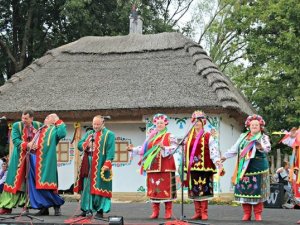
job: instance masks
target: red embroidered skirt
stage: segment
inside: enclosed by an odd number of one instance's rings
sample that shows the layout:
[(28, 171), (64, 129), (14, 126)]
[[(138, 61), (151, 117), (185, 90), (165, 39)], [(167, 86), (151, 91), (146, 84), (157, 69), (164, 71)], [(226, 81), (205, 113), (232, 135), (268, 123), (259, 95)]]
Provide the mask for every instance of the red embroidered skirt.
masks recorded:
[(165, 200), (172, 199), (176, 198), (176, 187), (175, 172), (150, 172), (152, 173), (147, 173), (147, 195), (150, 199), (157, 200)]

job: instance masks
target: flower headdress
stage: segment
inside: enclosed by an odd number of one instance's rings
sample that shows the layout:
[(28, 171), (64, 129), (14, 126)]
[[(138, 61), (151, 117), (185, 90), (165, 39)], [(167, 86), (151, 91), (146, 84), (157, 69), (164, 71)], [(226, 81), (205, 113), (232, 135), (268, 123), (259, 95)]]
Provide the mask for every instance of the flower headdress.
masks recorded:
[(167, 124), (168, 126), (169, 121), (167, 116), (165, 114), (161, 114), (159, 113), (155, 115), (154, 114), (153, 120), (153, 124), (156, 125), (157, 125), (157, 121), (159, 120), (163, 120), (166, 126)]
[(203, 127), (206, 123), (206, 116), (204, 112), (198, 110), (196, 111), (192, 114), (192, 123), (195, 122), (196, 119), (200, 119), (202, 121), (203, 125)]
[(263, 119), (260, 115), (255, 114), (251, 116), (248, 116), (245, 122), (245, 127), (247, 128), (251, 127), (250, 126), (251, 121), (256, 120), (259, 122), (261, 129), (263, 129), (265, 125), (265, 121)]

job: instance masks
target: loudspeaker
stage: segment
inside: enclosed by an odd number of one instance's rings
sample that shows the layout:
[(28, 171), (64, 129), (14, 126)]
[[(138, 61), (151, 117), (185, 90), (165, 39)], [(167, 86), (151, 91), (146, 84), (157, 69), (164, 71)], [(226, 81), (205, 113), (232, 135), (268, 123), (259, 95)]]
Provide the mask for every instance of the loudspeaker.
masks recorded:
[(109, 225), (124, 225), (123, 217), (121, 216), (109, 216), (108, 219)]
[(264, 202), (264, 207), (267, 208), (282, 208), (282, 206), (284, 199), (284, 185), (281, 183), (272, 183), (274, 184), (270, 184), (270, 195), (268, 199)]

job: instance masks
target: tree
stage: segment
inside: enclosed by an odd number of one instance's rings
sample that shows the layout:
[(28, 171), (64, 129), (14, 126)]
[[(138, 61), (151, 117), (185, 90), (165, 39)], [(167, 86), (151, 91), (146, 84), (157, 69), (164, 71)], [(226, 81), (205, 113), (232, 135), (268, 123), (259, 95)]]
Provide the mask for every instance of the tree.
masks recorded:
[[(4, 84), (5, 78), (9, 79), (13, 74), (23, 69), (27, 66), (35, 59), (39, 58), (48, 50), (73, 41), (85, 36), (107, 36), (124, 35), (128, 34), (129, 13), (133, 4), (137, 5), (144, 21), (143, 29), (145, 34), (152, 33), (156, 33), (174, 30), (181, 17), (185, 14), (193, 0), (136, 0), (134, 1), (122, 0), (99, 1), (95, 0), (5, 0), (0, 0), (0, 60), (0, 85)], [(171, 13), (170, 6), (176, 6), (175, 10)]]
[(299, 100), (300, 80), (300, 62), (299, 58), (300, 44), (300, 2), (295, 0), (273, 0), (265, 1), (262, 0), (249, 3), (242, 4), (234, 20), (237, 27), (247, 24), (248, 28), (241, 33), (247, 42), (245, 59), (249, 62), (242, 74), (233, 78), (260, 113), (266, 117), (272, 131), (284, 128), (288, 129), (294, 126), (299, 126), (300, 122), (300, 104)]
[[(296, 0), (241, 0), (237, 1), (223, 0), (216, 0), (215, 2), (201, 1), (198, 8), (198, 12), (194, 25), (197, 25), (199, 29), (197, 41), (205, 47), (213, 60), (220, 68), (224, 72), (229, 76), (238, 88), (240, 88), (252, 104), (265, 119), (267, 123), (267, 127), (270, 132), (285, 129), (289, 129), (294, 126), (299, 126), (300, 122), (300, 62), (299, 58), (300, 44), (300, 2)], [(278, 145), (279, 136), (272, 136), (273, 143), (273, 147), (283, 147)]]
[(196, 31), (194, 34), (196, 41), (204, 47), (208, 52), (213, 61), (218, 65), (220, 70), (227, 73), (226, 69), (230, 67), (240, 59), (244, 57), (245, 51), (244, 51), (247, 44), (245, 40), (241, 34), (240, 29), (236, 29), (236, 26), (232, 23), (231, 19), (234, 15), (236, 9), (239, 5), (239, 1), (235, 0), (218, 0), (210, 1), (200, 0), (197, 5), (196, 10), (193, 17), (193, 27)]

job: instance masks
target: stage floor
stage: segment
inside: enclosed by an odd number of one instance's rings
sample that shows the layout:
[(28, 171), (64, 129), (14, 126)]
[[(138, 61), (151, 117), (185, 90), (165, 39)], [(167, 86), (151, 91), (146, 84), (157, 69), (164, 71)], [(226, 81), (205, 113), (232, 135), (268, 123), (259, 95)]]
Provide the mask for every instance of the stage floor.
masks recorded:
[[(126, 225), (161, 225), (166, 223), (167, 221), (163, 219), (164, 213), (164, 205), (161, 204), (161, 209), (159, 218), (154, 220), (148, 218), (151, 213), (151, 203), (112, 203), (112, 209), (110, 213), (104, 215), (105, 219), (108, 219), (108, 216), (122, 216)], [(43, 223), (35, 219), (31, 221), (25, 216), (14, 219), (10, 219), (0, 220), (0, 224), (41, 224), (45, 225), (48, 224), (73, 224), (72, 221), (73, 216), (80, 213), (80, 205), (76, 202), (66, 202), (62, 207), (62, 216), (53, 216), (54, 212), (53, 208), (50, 209), (50, 216), (45, 216), (37, 217), (44, 220)], [(245, 224), (241, 220), (242, 216), (242, 210), (240, 206), (236, 207), (224, 205), (209, 205), (209, 221), (196, 221), (204, 224), (217, 225), (236, 225)], [(300, 218), (299, 210), (289, 209), (277, 209), (265, 208), (263, 214), (263, 222), (259, 223), (261, 225), (272, 225), (295, 224)], [(173, 209), (173, 216), (172, 220), (180, 219), (181, 215), (181, 204), (174, 204)], [(194, 211), (193, 204), (184, 204), (184, 214), (188, 219), (192, 216)], [(79, 224), (101, 224), (106, 225), (110, 223), (105, 221), (95, 220), (78, 221)], [(12, 215), (20, 215), (21, 209), (14, 209)], [(32, 215), (38, 211), (30, 209), (30, 214)], [(255, 224), (255, 221), (251, 222), (247, 222), (247, 224)], [(3, 215), (3, 217), (7, 217), (10, 215)]]

